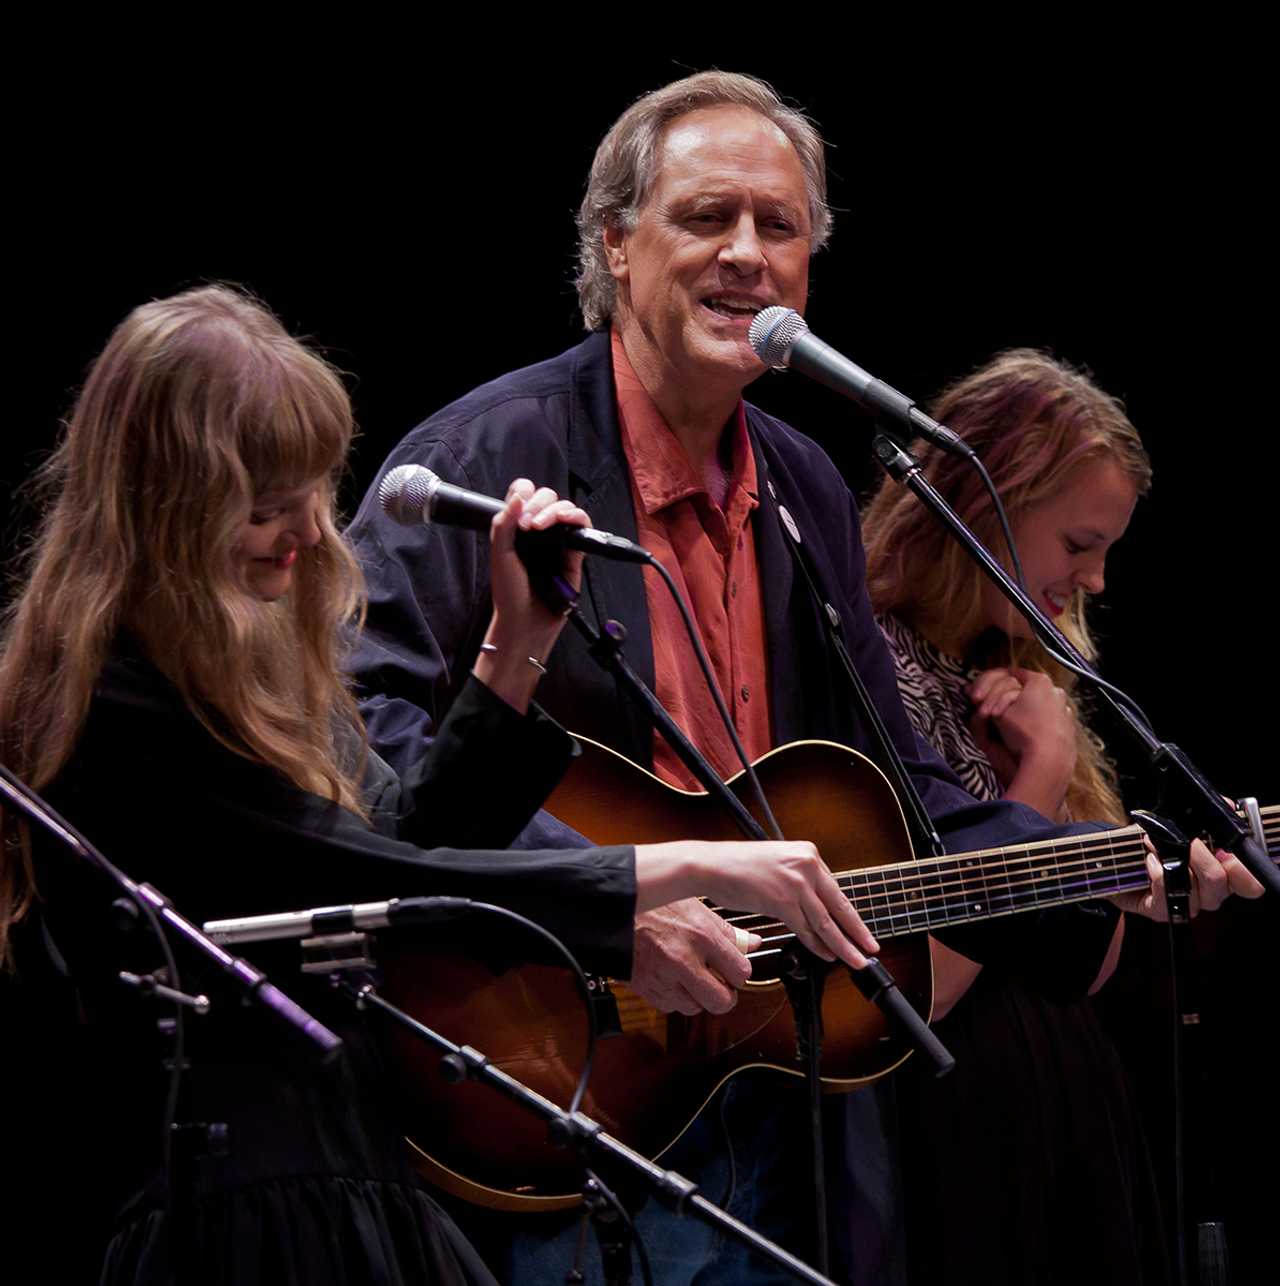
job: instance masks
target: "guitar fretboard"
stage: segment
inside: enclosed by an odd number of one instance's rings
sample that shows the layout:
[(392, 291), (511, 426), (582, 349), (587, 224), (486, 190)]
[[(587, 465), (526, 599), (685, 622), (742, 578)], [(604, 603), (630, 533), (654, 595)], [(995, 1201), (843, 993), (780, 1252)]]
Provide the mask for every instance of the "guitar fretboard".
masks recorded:
[(875, 936), (890, 937), (1085, 900), (1148, 887), (1151, 881), (1146, 868), (1144, 833), (1136, 826), (1089, 836), (1068, 837), (1031, 846), (1001, 848), (843, 874), (838, 880)]
[[(1144, 831), (1134, 825), (1105, 832), (869, 868), (837, 874), (837, 882), (877, 939), (898, 936), (1116, 894), (1150, 887)], [(735, 926), (763, 935), (769, 945), (793, 936), (779, 922), (766, 917), (727, 912)]]

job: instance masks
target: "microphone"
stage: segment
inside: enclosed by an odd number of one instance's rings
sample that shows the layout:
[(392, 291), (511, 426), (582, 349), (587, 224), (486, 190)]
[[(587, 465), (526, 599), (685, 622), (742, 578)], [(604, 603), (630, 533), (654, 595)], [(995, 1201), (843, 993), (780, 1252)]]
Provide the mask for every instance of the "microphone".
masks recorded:
[[(505, 508), (503, 501), (446, 482), (431, 470), (417, 465), (407, 464), (395, 467), (386, 474), (378, 488), (378, 500), (385, 514), (399, 524), (409, 526), (431, 522), (488, 531), (493, 517)], [(538, 545), (559, 544), (578, 551), (626, 562), (645, 564), (653, 561), (652, 555), (633, 541), (596, 529), (561, 524), (543, 531), (520, 532), (520, 540)]]
[(204, 932), (217, 944), (236, 944), (310, 937), (370, 930), (395, 926), (399, 924), (449, 919), (470, 910), (474, 904), (471, 899), (451, 896), (433, 896), (389, 900), (211, 921), (204, 923)]
[(804, 319), (794, 310), (780, 306), (771, 306), (759, 311), (749, 327), (749, 341), (760, 360), (777, 369), (793, 368), (862, 405), (874, 413), (896, 421), (909, 432), (901, 445), (906, 446), (913, 437), (921, 437), (944, 450), (968, 458), (976, 454), (959, 436), (916, 408), (912, 400), (881, 381), (813, 335)]

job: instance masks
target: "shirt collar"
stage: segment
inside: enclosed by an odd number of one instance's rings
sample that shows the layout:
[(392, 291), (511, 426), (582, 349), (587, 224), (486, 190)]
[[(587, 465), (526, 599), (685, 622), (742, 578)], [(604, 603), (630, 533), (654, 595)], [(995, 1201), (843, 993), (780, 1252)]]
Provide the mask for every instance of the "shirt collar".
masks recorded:
[[(623, 446), (637, 492), (647, 515), (652, 515), (679, 501), (707, 492), (706, 484), (695, 469), (686, 452), (636, 374), (626, 354), (621, 335), (616, 328), (611, 332), (612, 360)], [(732, 435), (729, 496), (739, 487), (746, 492), (752, 508), (758, 502), (756, 465), (748, 434), (744, 403), (740, 398), (727, 430)]]

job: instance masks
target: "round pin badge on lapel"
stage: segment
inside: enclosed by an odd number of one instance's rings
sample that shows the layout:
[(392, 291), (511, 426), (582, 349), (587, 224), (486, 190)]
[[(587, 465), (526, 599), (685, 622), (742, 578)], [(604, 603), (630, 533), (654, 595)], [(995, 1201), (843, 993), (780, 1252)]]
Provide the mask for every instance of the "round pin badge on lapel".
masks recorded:
[(787, 509), (784, 505), (779, 505), (779, 514), (788, 532), (797, 545), (802, 543), (800, 532), (794, 520)]

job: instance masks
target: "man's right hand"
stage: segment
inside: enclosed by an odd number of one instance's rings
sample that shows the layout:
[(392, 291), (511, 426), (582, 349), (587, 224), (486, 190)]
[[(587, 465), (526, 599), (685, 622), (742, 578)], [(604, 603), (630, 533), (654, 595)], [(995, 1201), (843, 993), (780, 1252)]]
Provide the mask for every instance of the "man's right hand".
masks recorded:
[(827, 961), (839, 959), (854, 969), (866, 966), (866, 954), (879, 950), (877, 942), (811, 843), (800, 841), (695, 841), (689, 840), (635, 846), (637, 906), (631, 988), (662, 1011), (725, 1013), (734, 1006), (736, 991), (750, 979), (750, 965), (744, 956), (762, 946), (762, 937), (735, 926), (687, 895), (696, 891), (740, 912), (757, 912), (788, 927), (808, 949)]
[(678, 1012), (691, 1016), (703, 1011), (720, 1014), (730, 1011), (736, 1002), (738, 990), (750, 978), (751, 966), (739, 946), (733, 928), (696, 899), (687, 899), (636, 915), (633, 968), (628, 986), (650, 1004), (664, 1012)]

